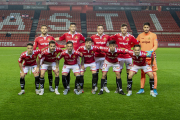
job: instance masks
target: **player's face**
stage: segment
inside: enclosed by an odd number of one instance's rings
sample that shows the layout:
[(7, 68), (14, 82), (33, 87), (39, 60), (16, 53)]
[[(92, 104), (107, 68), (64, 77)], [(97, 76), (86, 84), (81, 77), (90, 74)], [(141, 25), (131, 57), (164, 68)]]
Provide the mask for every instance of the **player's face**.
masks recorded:
[(76, 30), (76, 25), (70, 25), (69, 29), (70, 29), (71, 32), (75, 32)]
[(48, 31), (47, 27), (46, 26), (42, 26), (41, 29), (41, 33), (45, 35)]
[(87, 49), (90, 49), (92, 44), (92, 42), (91, 41), (87, 41), (86, 43), (85, 41), (85, 45)]
[(145, 33), (148, 33), (150, 29), (151, 28), (147, 25), (144, 25), (143, 29)]
[(50, 52), (54, 52), (56, 47), (56, 45), (51, 43), (49, 46)]
[(110, 48), (110, 52), (115, 52), (115, 50), (116, 44), (110, 44), (109, 47)]
[(72, 44), (68, 44), (66, 45), (67, 47), (68, 52), (72, 52), (73, 46)]
[(104, 30), (103, 26), (98, 26), (97, 29), (97, 31), (99, 35), (103, 34)]
[(29, 45), (27, 47), (28, 54), (32, 54), (33, 52), (33, 46)]
[(135, 56), (139, 56), (140, 52), (140, 47), (135, 47), (133, 50), (135, 54)]
[(122, 34), (126, 34), (128, 29), (127, 30), (127, 26), (123, 26), (125, 27), (121, 27), (121, 30)]

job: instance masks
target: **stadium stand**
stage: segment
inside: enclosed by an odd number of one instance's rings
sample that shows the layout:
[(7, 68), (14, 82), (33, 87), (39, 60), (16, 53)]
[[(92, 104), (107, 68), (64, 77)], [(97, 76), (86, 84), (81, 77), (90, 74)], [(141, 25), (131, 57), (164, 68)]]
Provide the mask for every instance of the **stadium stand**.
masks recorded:
[(41, 11), (41, 12), (37, 28), (36, 30), (37, 34), (40, 34), (40, 29), (41, 25), (46, 24), (48, 26), (48, 30), (50, 34), (54, 34), (65, 33), (63, 32), (68, 31), (69, 26), (71, 22), (75, 22), (77, 25), (77, 32), (81, 32), (81, 28), (80, 13), (78, 12), (72, 12), (68, 11), (64, 12), (54, 11)]
[(180, 11), (176, 11), (176, 13), (180, 20)]
[(163, 2), (164, 3), (177, 2), (175, 3), (180, 2), (179, 0), (140, 0), (140, 2), (144, 2), (155, 3), (161, 2), (162, 3)]
[(131, 12), (135, 23), (136, 28), (138, 32), (142, 32), (143, 31), (142, 27), (143, 23), (148, 22), (151, 24), (151, 31), (154, 32), (180, 32), (180, 29), (175, 21), (171, 15), (169, 11), (160, 11), (162, 12), (156, 11), (133, 11)]
[[(0, 13), (4, 13), (0, 15), (0, 36), (1, 34), (0, 40), (3, 41), (1, 40), (12, 41), (27, 41), (29, 40), (29, 36), (32, 25), (32, 22), (31, 17), (35, 16), (34, 15), (34, 11), (32, 10), (0, 10)], [(25, 13), (29, 15), (29, 17), (27, 18), (22, 18), (22, 14), (24, 14)], [(7, 32), (11, 33), (12, 34), (11, 37), (5, 37)], [(15, 19), (14, 20), (10, 20), (10, 16), (14, 16)], [(3, 14), (4, 16), (4, 21), (2, 18)]]
[(128, 25), (128, 29), (130, 33), (132, 33), (132, 29), (131, 31), (130, 26), (127, 19), (126, 15), (124, 11), (95, 11), (91, 12), (87, 12), (86, 14), (87, 26), (87, 34), (96, 34), (97, 29), (97, 25), (99, 24), (103, 24), (104, 26), (105, 33), (110, 34), (114, 34), (120, 31), (120, 27), (122, 23), (126, 23)]

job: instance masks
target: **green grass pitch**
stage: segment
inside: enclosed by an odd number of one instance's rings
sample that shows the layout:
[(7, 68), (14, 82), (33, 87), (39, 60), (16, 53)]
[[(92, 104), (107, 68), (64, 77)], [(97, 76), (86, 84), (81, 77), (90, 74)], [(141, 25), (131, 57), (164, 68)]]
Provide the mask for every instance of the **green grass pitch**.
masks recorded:
[[(62, 93), (63, 90), (62, 79), (60, 75), (60, 81), (59, 90), (61, 94), (59, 96), (54, 93), (49, 92), (48, 87), (49, 85), (47, 75), (46, 73), (45, 78), (45, 94), (41, 96), (35, 94), (35, 90), (34, 79), (33, 74), (28, 74), (25, 79), (26, 83), (25, 87), (26, 93), (23, 95), (19, 96), (18, 93), (20, 90), (19, 78), (19, 74), (20, 70), (18, 64), (18, 59), (21, 53), (27, 49), (24, 47), (1, 47), (0, 50), (0, 116), (0, 120), (43, 120), (70, 119), (74, 120), (79, 119), (86, 119), (99, 120), (101, 119), (110, 120), (122, 119), (129, 120), (180, 120), (180, 54), (180, 48), (160, 48), (156, 51), (157, 55), (157, 61), (158, 69), (157, 73), (158, 77), (158, 91), (159, 95), (155, 98), (151, 97), (149, 93), (149, 80), (148, 75), (146, 78), (145, 93), (140, 95), (136, 94), (140, 87), (140, 71), (134, 76), (133, 81), (133, 94), (129, 97), (114, 93), (116, 88), (115, 79), (115, 74), (113, 73), (111, 68), (108, 73), (108, 87), (111, 92), (109, 93), (105, 93), (100, 96), (96, 93), (95, 95), (91, 94), (91, 81), (92, 75), (88, 68), (85, 74), (85, 80), (84, 89), (85, 93), (80, 95), (76, 95), (73, 93), (75, 77), (71, 73), (71, 90), (65, 97)], [(122, 73), (123, 89), (126, 93), (126, 84), (127, 86), (125, 68)], [(99, 79), (98, 88), (100, 88), (100, 83), (101, 75), (100, 73)], [(60, 68), (62, 68), (63, 62), (62, 60), (60, 63)], [(54, 82), (53, 85), (54, 88)]]

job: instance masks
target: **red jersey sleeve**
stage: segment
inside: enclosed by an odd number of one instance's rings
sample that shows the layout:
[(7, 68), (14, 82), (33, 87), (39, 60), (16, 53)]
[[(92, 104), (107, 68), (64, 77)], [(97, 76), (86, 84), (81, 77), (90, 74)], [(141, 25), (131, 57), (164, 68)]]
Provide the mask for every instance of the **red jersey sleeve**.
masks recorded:
[(24, 62), (23, 61), (23, 53), (22, 53), (19, 58), (18, 61), (20, 63)]
[(96, 46), (92, 47), (94, 48), (94, 52), (101, 52), (101, 51), (100, 47)]
[(116, 40), (116, 33), (115, 35), (111, 35), (110, 38), (110, 42), (112, 40)]
[(60, 41), (65, 40), (65, 33), (60, 37), (59, 38)]
[(38, 55), (38, 58), (41, 59), (45, 57), (45, 54), (43, 50), (41, 53), (41, 54)]
[(36, 49), (38, 45), (38, 39), (36, 38), (34, 42), (33, 49), (33, 50), (37, 50)]
[(132, 58), (134, 52), (132, 51), (134, 50), (128, 50), (127, 54), (128, 53)]
[[(65, 45), (61, 45), (56, 42), (56, 46), (60, 48), (65, 48)], [(52, 40), (55, 41), (54, 37), (52, 37)]]
[(131, 35), (131, 39), (129, 40), (128, 44), (132, 46), (130, 47), (132, 47), (137, 44), (139, 44), (139, 42), (135, 37)]
[(57, 60), (60, 60), (63, 56), (63, 51), (62, 53), (58, 55)]

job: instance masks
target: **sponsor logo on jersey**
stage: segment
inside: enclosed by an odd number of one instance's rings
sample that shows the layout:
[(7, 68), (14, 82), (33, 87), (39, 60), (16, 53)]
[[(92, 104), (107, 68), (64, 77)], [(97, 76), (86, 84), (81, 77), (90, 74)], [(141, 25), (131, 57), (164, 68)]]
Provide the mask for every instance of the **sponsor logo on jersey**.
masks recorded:
[(98, 39), (100, 38), (96, 38), (94, 39)]
[(117, 38), (120, 40), (122, 40), (122, 38)]
[(42, 45), (49, 45), (49, 43), (39, 43)]
[(144, 44), (150, 43), (150, 41), (142, 41), (142, 43), (146, 43)]
[(96, 44), (106, 44), (106, 42), (96, 42)]

